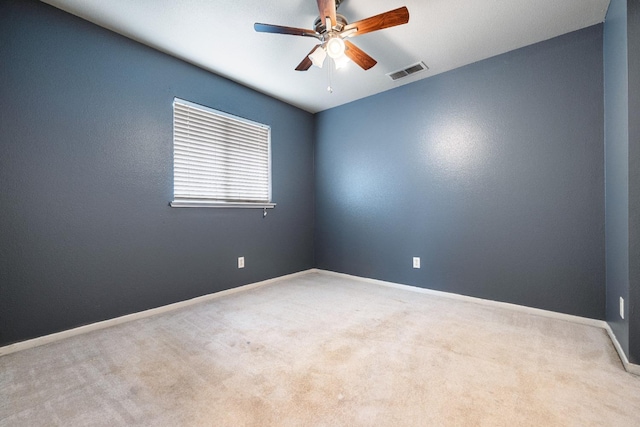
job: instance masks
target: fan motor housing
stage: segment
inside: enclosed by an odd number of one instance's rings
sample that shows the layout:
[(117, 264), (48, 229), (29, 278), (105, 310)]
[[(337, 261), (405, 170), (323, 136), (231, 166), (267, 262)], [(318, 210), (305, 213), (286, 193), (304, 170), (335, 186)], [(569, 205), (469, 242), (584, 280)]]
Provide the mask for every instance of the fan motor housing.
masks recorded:
[[(327, 32), (326, 23), (318, 16), (314, 22), (314, 30), (320, 34)], [(336, 13), (337, 31), (341, 31), (348, 23), (347, 19), (342, 15)]]

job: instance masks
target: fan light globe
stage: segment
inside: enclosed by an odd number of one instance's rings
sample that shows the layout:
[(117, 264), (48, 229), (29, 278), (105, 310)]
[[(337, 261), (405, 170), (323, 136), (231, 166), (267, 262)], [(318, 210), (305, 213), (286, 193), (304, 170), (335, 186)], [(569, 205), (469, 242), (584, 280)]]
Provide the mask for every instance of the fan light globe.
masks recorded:
[(313, 53), (309, 55), (309, 59), (311, 60), (313, 65), (322, 68), (323, 64), (324, 61), (327, 55), (325, 51), (322, 47), (317, 47), (313, 52)]
[(344, 54), (345, 48), (345, 43), (341, 38), (337, 37), (333, 37), (327, 42), (326, 47), (327, 53), (331, 58), (335, 59), (340, 57)]
[(343, 55), (339, 57), (334, 59), (335, 68), (338, 69), (344, 68), (350, 61), (349, 57), (345, 55)]

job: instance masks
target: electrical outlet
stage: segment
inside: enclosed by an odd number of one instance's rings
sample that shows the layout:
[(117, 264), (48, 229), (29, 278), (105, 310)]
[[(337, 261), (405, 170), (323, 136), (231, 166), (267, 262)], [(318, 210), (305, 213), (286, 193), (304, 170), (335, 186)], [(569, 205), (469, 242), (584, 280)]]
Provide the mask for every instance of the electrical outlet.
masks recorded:
[(624, 299), (621, 297), (620, 296), (619, 303), (620, 316), (623, 320), (624, 318)]
[(420, 257), (413, 257), (413, 268), (415, 269), (419, 269), (420, 267)]
[(238, 257), (238, 268), (244, 268), (245, 266), (245, 262), (244, 257)]

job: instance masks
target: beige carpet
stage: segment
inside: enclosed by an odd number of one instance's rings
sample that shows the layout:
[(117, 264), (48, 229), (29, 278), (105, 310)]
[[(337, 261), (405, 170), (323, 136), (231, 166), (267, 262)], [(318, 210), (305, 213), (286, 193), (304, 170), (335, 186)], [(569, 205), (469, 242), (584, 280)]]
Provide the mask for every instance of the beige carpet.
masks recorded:
[(640, 378), (625, 372), (606, 333), (598, 328), (361, 282), (319, 273), (313, 273), (179, 310), (0, 357), (0, 426), (116, 426), (121, 425), (200, 426), (640, 426)]

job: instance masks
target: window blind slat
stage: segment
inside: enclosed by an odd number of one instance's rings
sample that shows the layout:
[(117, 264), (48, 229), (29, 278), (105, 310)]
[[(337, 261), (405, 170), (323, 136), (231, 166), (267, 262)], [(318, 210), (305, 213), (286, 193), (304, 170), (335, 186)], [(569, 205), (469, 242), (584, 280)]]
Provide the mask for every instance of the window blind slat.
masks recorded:
[(175, 147), (176, 151), (196, 153), (201, 153), (204, 155), (230, 155), (248, 158), (254, 158), (252, 157), (263, 159), (268, 157), (268, 150), (260, 151), (244, 151), (232, 149), (228, 149), (226, 150), (219, 147), (207, 145), (203, 143), (197, 144), (182, 144)]
[(262, 162), (246, 160), (244, 161), (239, 161), (226, 158), (209, 158), (205, 156), (184, 156), (181, 154), (177, 153), (175, 164), (180, 167), (189, 168), (191, 167), (196, 168), (217, 168), (233, 170), (240, 168), (254, 173), (262, 170)]
[(192, 125), (194, 124), (186, 123), (182, 124), (178, 123), (178, 130), (186, 130), (191, 135), (202, 135), (208, 138), (214, 137), (215, 138), (219, 138), (223, 141), (234, 141), (240, 143), (246, 141), (250, 141), (254, 143), (260, 141), (265, 141), (265, 134), (254, 135), (246, 133), (221, 131), (211, 128), (205, 128)]
[[(244, 187), (251, 188), (255, 187), (259, 189), (260, 186), (268, 182), (268, 177), (249, 177), (237, 176), (226, 181), (224, 185), (238, 185)], [(188, 178), (190, 185), (206, 184), (209, 185), (218, 185), (221, 177), (220, 175), (207, 175), (203, 174), (195, 175), (191, 174), (187, 177), (179, 173), (176, 175), (182, 178)]]
[(216, 122), (202, 121), (195, 121), (190, 118), (183, 118), (175, 122), (182, 127), (190, 129), (195, 132), (202, 132), (216, 134), (226, 135), (232, 138), (262, 140), (267, 133), (262, 131), (258, 132), (253, 132), (244, 128), (238, 128), (222, 125)]
[(175, 165), (186, 168), (194, 167), (195, 168), (224, 168), (232, 170), (238, 168), (245, 169), (248, 171), (256, 172), (262, 170), (262, 162), (249, 160), (241, 161), (221, 157), (217, 158), (210, 158), (205, 156), (185, 155), (176, 152)]

